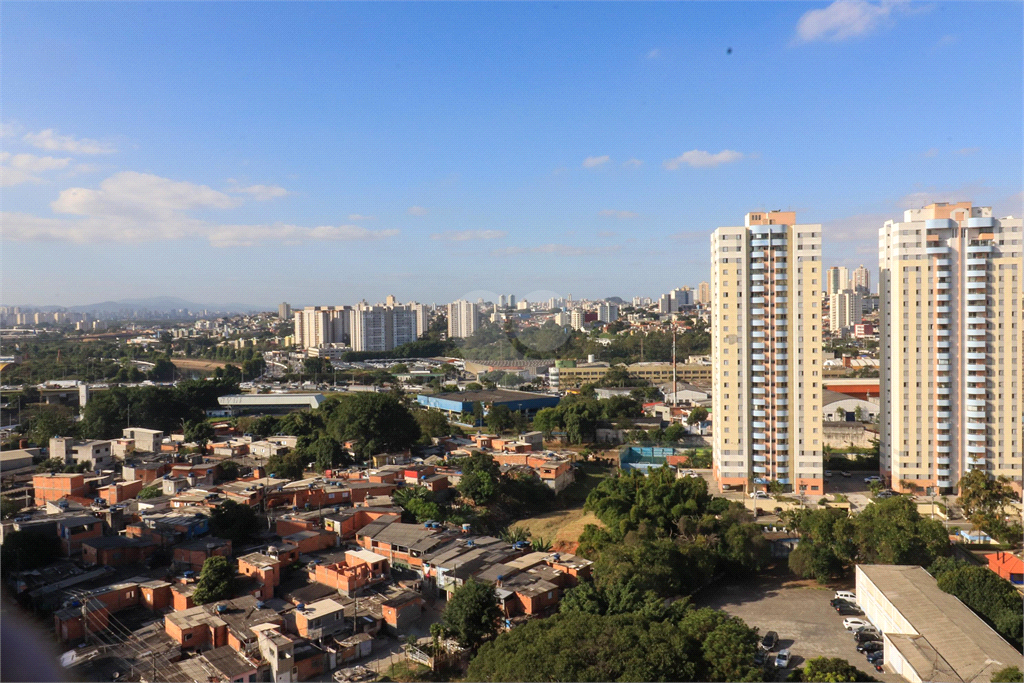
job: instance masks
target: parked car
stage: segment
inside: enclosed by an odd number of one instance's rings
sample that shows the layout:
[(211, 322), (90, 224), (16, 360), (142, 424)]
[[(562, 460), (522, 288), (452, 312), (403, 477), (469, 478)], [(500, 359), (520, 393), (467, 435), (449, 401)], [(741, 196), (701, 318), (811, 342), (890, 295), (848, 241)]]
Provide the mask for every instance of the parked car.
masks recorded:
[(879, 659), (881, 660), (877, 660), (874, 664), (876, 671), (880, 672), (884, 672), (885, 671), (884, 664), (884, 659)]
[(860, 643), (872, 641), (881, 642), (882, 638), (880, 634), (876, 633), (868, 632), (862, 632), (854, 634), (854, 638), (856, 642)]
[(857, 645), (857, 651), (866, 654), (870, 654), (870, 653), (883, 650), (884, 646), (883, 642), (879, 641), (866, 641)]
[(887, 499), (898, 495), (896, 492), (888, 489), (880, 491), (875, 498), (883, 499)]
[(869, 484), (873, 482), (877, 482), (881, 483), (883, 481), (881, 477), (876, 475), (875, 475), (864, 478), (864, 483)]
[(867, 659), (870, 663), (874, 663), (884, 658), (884, 650), (879, 650), (872, 653), (867, 654)]
[(755, 665), (762, 665), (766, 663), (766, 657), (767, 653), (759, 647), (755, 653), (754, 660)]
[(851, 591), (842, 591), (836, 591), (834, 595), (835, 598), (845, 600), (851, 603), (856, 603), (856, 596), (855, 592)]
[(867, 620), (857, 617), (851, 617), (844, 620), (843, 625), (846, 630), (851, 631), (855, 631), (861, 628), (861, 627), (870, 626), (870, 624)]
[(769, 494), (763, 491), (754, 491), (749, 494), (749, 497), (753, 499), (768, 499), (770, 498)]
[(848, 605), (852, 606), (852, 603), (848, 600), (840, 598), (835, 598), (830, 601), (830, 605), (834, 608), (836, 608), (842, 605)]
[(760, 644), (761, 647), (766, 651), (770, 652), (778, 645), (778, 634), (774, 631), (768, 631), (764, 636)]
[(879, 629), (872, 625), (868, 624), (868, 625), (861, 627), (853, 629), (854, 633), (859, 633), (863, 632), (870, 633), (880, 633)]
[(862, 616), (863, 612), (858, 608), (852, 605), (842, 605), (836, 608), (837, 613), (841, 616)]
[(789, 667), (790, 661), (790, 652), (788, 649), (784, 649), (777, 654), (774, 664), (776, 668), (781, 669), (785, 669)]
[(840, 471), (840, 475), (843, 477), (847, 478), (851, 477), (851, 476), (850, 472), (846, 471)]

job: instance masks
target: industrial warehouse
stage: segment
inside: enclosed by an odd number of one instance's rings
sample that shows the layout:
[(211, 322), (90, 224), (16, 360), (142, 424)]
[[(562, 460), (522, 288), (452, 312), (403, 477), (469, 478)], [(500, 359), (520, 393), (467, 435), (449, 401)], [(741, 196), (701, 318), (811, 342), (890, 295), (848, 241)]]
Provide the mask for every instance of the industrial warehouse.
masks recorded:
[(912, 683), (931, 681), (983, 683), (989, 681), (995, 672), (1012, 665), (1021, 665), (1021, 654), (1001, 637), (978, 616), (955, 597), (941, 590), (932, 576), (920, 566), (902, 565), (858, 565), (856, 569), (856, 599), (866, 617), (883, 633), (885, 665)]

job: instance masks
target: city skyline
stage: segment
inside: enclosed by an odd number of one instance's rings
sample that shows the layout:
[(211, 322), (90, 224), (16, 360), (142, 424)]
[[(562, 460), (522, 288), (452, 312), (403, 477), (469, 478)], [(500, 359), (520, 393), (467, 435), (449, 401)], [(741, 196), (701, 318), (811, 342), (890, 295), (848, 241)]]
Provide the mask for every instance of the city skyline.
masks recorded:
[[(994, 216), (1021, 215), (1021, 35), (1020, 4), (922, 5), (846, 2), (829, 4), (537, 5), (312, 5), (298, 10), (267, 5), (10, 6), (2, 28), (5, 114), (0, 142), (4, 201), (3, 304), (75, 306), (113, 299), (172, 295), (207, 303), (234, 301), (271, 309), (280, 301), (379, 301), (389, 294), (435, 303), (475, 299), (475, 290), (546, 292), (583, 298), (650, 296), (708, 280), (709, 235), (748, 211), (788, 209), (823, 227), (823, 264), (874, 268), (878, 225), (934, 201), (967, 201), (993, 207)], [(958, 83), (1000, 106), (944, 108), (941, 94)], [(34, 273), (43, 262), (69, 276), (41, 278)], [(207, 39), (214, 27), (225, 33), (223, 43)]]

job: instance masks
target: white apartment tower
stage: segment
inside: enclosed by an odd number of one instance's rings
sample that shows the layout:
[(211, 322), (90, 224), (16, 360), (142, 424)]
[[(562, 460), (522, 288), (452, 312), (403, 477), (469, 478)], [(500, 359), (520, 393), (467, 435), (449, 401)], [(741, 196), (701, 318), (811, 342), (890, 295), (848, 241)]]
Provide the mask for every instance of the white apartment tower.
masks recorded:
[(744, 227), (720, 227), (711, 235), (711, 298), (714, 440), (713, 474), (720, 484), (752, 490), (776, 481), (800, 495), (819, 496), (823, 491), (821, 401), (822, 360), (820, 295), (824, 273), (821, 266), (821, 225), (797, 225), (794, 212), (771, 211), (746, 214)]
[(295, 344), (301, 348), (309, 348), (322, 347), (334, 343), (346, 343), (351, 334), (351, 321), (352, 309), (347, 306), (308, 306), (302, 309), (294, 311), (294, 328)]
[(1024, 386), (1022, 323), (1022, 219), (1011, 217), (995, 219), (990, 207), (973, 207), (970, 202), (931, 204), (921, 209), (905, 211), (903, 222), (887, 221), (879, 231), (880, 361), (881, 370), (880, 447), (882, 473), (894, 490), (952, 494), (957, 490), (959, 477), (978, 468), (993, 476), (1006, 475), (1020, 484), (1022, 475), (1022, 390)]
[(389, 351), (398, 346), (417, 340), (417, 314), (411, 307), (393, 303), (393, 298), (389, 296), (389, 303), (373, 305), (369, 305), (364, 302), (357, 305), (352, 311), (352, 322), (351, 343), (354, 351)]
[(827, 270), (826, 288), (825, 291), (830, 296), (836, 293), (849, 288), (850, 284), (849, 272), (846, 267), (838, 266), (833, 266)]
[(478, 324), (478, 309), (477, 304), (463, 300), (459, 300), (448, 305), (448, 338), (464, 338), (471, 337), (476, 331)]
[(619, 316), (619, 309), (617, 304), (606, 302), (600, 302), (597, 307), (598, 321), (608, 323), (616, 321)]
[(863, 304), (860, 294), (850, 289), (845, 289), (830, 295), (830, 331), (835, 334), (861, 322)]

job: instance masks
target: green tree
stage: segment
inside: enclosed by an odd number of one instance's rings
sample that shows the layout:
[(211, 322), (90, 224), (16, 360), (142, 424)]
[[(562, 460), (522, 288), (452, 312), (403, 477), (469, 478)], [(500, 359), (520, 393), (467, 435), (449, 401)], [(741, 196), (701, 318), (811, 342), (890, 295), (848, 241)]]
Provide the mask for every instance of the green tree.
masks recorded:
[(215, 536), (231, 540), (235, 547), (248, 542), (254, 538), (260, 531), (260, 517), (253, 508), (229, 500), (214, 508), (210, 520), (210, 529)]
[[(990, 624), (997, 632), (1014, 645), (1019, 650), (1022, 646), (1022, 631), (1024, 627), (1020, 616), (1024, 611), (1024, 601), (1012, 584), (985, 567), (951, 563), (947, 562), (938, 569), (936, 579), (940, 589), (955, 596)], [(938, 568), (933, 565), (933, 572)]]
[(275, 416), (266, 415), (258, 417), (251, 422), (249, 426), (249, 431), (260, 440), (266, 439), (268, 437), (274, 435), (278, 432), (278, 420)]
[(695, 425), (707, 420), (709, 414), (706, 408), (699, 406), (692, 409), (687, 419), (687, 423), (691, 426)]
[(184, 435), (186, 442), (193, 442), (197, 444), (201, 450), (205, 450), (206, 444), (215, 437), (214, 430), (211, 424), (204, 420), (197, 420), (185, 424)]
[(800, 680), (809, 683), (844, 683), (867, 682), (877, 680), (856, 668), (844, 659), (836, 657), (818, 657), (808, 660), (800, 673)]
[(326, 470), (335, 468), (349, 460), (340, 445), (337, 441), (325, 435), (321, 435), (308, 449), (312, 456), (316, 471), (322, 473)]
[(228, 559), (222, 556), (213, 556), (205, 560), (193, 596), (194, 603), (200, 605), (230, 598), (232, 593), (235, 571), (234, 567), (229, 563)]
[(232, 481), (238, 478), (239, 470), (238, 463), (230, 460), (225, 460), (220, 463), (221, 475), (221, 479), (224, 481)]
[(147, 374), (148, 378), (152, 381), (166, 382), (174, 380), (175, 371), (175, 367), (168, 357), (162, 357), (155, 361), (154, 366)]
[(43, 473), (48, 472), (53, 473), (58, 473), (63, 472), (66, 465), (66, 463), (63, 459), (57, 458), (50, 458), (40, 463), (36, 466), (36, 473)]
[(498, 492), (497, 479), (487, 471), (472, 471), (463, 475), (456, 489), (465, 497), (471, 500), (478, 505), (484, 505), (490, 502)]
[(136, 497), (140, 500), (145, 500), (159, 497), (163, 494), (162, 487), (159, 483), (157, 484), (151, 485), (142, 489)]
[(55, 534), (26, 530), (5, 533), (3, 544), (0, 547), (0, 571), (6, 576), (13, 572), (30, 570), (46, 566), (61, 557), (62, 551), (59, 539)]
[(0, 518), (7, 519), (14, 516), (22, 509), (23, 505), (17, 501), (8, 497), (0, 496)]
[(421, 436), (420, 428), (415, 418), (401, 400), (389, 393), (359, 393), (338, 402), (327, 425), (327, 432), (341, 443), (351, 440), (357, 443), (356, 450), (365, 457), (384, 452), (404, 451), (412, 446)]
[(275, 454), (268, 459), (266, 467), (267, 473), (283, 479), (301, 479), (305, 470), (305, 462), (303, 458), (302, 453), (296, 450), (294, 450), (281, 454)]
[(1024, 673), (1019, 666), (1008, 666), (993, 673), (991, 679), (992, 683), (1024, 683)]
[(501, 615), (494, 587), (486, 583), (478, 583), (471, 577), (460, 587), (455, 590), (442, 615), (442, 623), (447, 633), (457, 639), (463, 647), (477, 648), (487, 639), (496, 636)]
[(29, 420), (29, 428), (27, 433), (30, 441), (41, 447), (48, 447), (50, 439), (56, 436), (77, 436), (76, 426), (70, 413), (67, 409), (59, 406), (40, 406)]
[(511, 430), (513, 423), (512, 412), (506, 405), (493, 405), (485, 418), (488, 429), (498, 435)]
[(416, 411), (415, 417), (423, 436), (432, 438), (443, 437), (451, 435), (452, 430), (447, 418), (444, 413), (438, 410), (428, 409)]
[(537, 430), (542, 432), (545, 439), (551, 439), (555, 431), (560, 430), (562, 426), (559, 412), (554, 408), (541, 408), (535, 415), (533, 422), (533, 429)]

